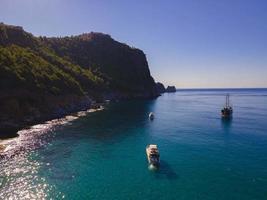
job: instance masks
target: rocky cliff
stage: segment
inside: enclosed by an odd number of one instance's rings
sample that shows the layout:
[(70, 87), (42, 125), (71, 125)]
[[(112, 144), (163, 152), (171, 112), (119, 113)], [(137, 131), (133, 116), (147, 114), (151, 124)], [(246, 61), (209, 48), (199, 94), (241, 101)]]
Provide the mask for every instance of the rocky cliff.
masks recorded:
[(34, 123), (56, 117), (78, 110), (88, 108), (93, 100), (101, 101), (107, 99), (152, 98), (158, 96), (155, 82), (150, 73), (145, 54), (140, 50), (114, 40), (108, 35), (100, 33), (89, 33), (76, 36), (55, 38), (41, 37), (36, 37), (20, 28), (22, 27), (7, 25), (0, 23), (0, 117), (0, 137), (5, 135), (10, 136), (10, 134), (23, 127)]

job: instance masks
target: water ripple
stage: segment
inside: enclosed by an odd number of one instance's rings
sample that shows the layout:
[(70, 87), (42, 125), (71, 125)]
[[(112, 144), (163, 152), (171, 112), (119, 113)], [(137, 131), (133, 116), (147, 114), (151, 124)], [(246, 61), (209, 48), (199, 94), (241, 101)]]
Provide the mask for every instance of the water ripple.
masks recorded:
[(55, 190), (55, 186), (48, 184), (44, 176), (40, 176), (39, 171), (40, 168), (48, 165), (48, 163), (37, 161), (31, 158), (31, 156), (35, 149), (43, 146), (49, 144), (49, 142), (54, 136), (53, 134), (56, 129), (65, 125), (71, 124), (72, 121), (87, 115), (87, 114), (97, 110), (87, 110), (70, 115), (60, 119), (56, 119), (24, 129), (18, 132), (19, 137), (12, 139), (0, 141), (1, 150), (0, 148), (0, 199), (48, 199), (50, 194), (54, 199), (60, 199), (64, 198), (64, 194)]

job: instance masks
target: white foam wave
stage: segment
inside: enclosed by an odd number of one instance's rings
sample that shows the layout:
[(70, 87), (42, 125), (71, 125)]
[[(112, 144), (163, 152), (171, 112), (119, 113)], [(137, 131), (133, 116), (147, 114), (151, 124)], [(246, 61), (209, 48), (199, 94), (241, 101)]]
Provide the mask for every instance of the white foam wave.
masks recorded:
[[(59, 126), (71, 124), (71, 122), (87, 115), (90, 113), (102, 110), (105, 109), (102, 107), (98, 109), (89, 109), (85, 111), (81, 111), (73, 114), (65, 116), (65, 117), (44, 122), (44, 123), (31, 126), (28, 128), (23, 129), (19, 131), (18, 132), (18, 137), (10, 139), (2, 140), (0, 140), (0, 155), (9, 153), (10, 152), (15, 149), (20, 149), (20, 147), (24, 148), (30, 145), (28, 144), (31, 143), (34, 138), (52, 131), (59, 127)], [(41, 141), (39, 142), (40, 144), (38, 145), (41, 145)], [(36, 142), (33, 144), (36, 145)]]

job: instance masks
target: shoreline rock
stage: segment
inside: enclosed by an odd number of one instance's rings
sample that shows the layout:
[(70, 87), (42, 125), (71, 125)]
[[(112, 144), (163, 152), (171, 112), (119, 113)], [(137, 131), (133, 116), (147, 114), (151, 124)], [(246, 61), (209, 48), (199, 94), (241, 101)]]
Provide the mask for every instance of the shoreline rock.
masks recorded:
[[(56, 96), (46, 95), (46, 96), (35, 94), (30, 93), (25, 91), (25, 94), (18, 94), (14, 96), (6, 98), (0, 98), (0, 108), (3, 112), (0, 113), (0, 139), (12, 138), (18, 136), (17, 131), (26, 127), (43, 122), (57, 118), (60, 118), (72, 113), (89, 109), (91, 105), (92, 101), (89, 97), (85, 96), (76, 96), (72, 95)], [(31, 104), (28, 103), (30, 100)]]
[[(16, 130), (16, 136), (8, 137), (0, 137), (0, 148), (5, 147), (5, 142), (7, 142), (10, 140), (17, 138), (19, 135), (18, 133), (25, 130), (32, 129), (33, 127), (37, 127), (40, 125), (51, 123), (52, 124), (58, 121), (66, 120), (67, 121), (71, 121), (87, 115), (87, 113), (89, 113), (99, 111), (104, 109), (104, 108), (103, 104), (97, 104), (97, 106), (95, 108), (94, 106), (89, 108), (85, 110), (75, 111), (77, 112), (67, 113), (67, 114), (60, 117), (54, 118), (47, 118), (47, 120), (41, 121), (36, 121), (31, 123), (26, 126), (23, 126)], [(60, 123), (57, 124), (60, 125)]]
[(167, 93), (172, 93), (176, 92), (176, 90), (175, 86), (168, 86), (166, 90)]
[[(18, 105), (14, 111), (14, 106), (10, 105), (5, 105), (3, 101), (0, 100), (1, 105), (7, 106), (12, 110), (6, 110), (5, 109), (6, 113), (0, 113), (0, 140), (5, 139), (16, 138), (18, 135), (18, 131), (33, 125), (43, 123), (51, 120), (65, 117), (74, 113), (82, 112), (88, 110), (97, 109), (101, 108), (104, 104), (108, 104), (111, 100), (112, 101), (116, 102), (120, 100), (126, 101), (132, 99), (153, 99), (148, 96), (128, 96), (117, 93), (112, 96), (110, 95), (106, 96), (108, 100), (97, 102), (93, 100), (87, 96), (48, 96), (41, 98), (44, 104), (36, 106), (35, 108), (32, 104), (29, 109), (25, 110), (25, 106), (22, 100), (17, 97), (16, 105)], [(30, 97), (32, 94), (24, 92), (24, 95)], [(40, 101), (40, 99), (31, 99), (35, 101)], [(44, 110), (40, 109), (41, 106)], [(155, 97), (154, 98), (158, 97), (158, 95)], [(18, 117), (15, 116), (18, 115)]]

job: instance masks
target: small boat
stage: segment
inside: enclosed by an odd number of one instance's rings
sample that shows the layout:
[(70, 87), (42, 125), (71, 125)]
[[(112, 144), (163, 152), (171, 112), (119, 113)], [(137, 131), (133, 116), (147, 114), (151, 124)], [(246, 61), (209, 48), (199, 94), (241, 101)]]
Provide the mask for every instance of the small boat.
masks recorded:
[(231, 106), (230, 105), (229, 94), (227, 94), (226, 97), (226, 102), (224, 107), (221, 111), (221, 114), (223, 118), (231, 118), (233, 113), (233, 110)]
[(159, 166), (160, 162), (160, 156), (159, 151), (157, 145), (153, 144), (151, 144), (147, 146), (146, 149), (147, 158), (150, 165), (157, 166), (155, 167)]
[(155, 113), (151, 112), (149, 114), (149, 119), (152, 120), (154, 119), (154, 114)]

